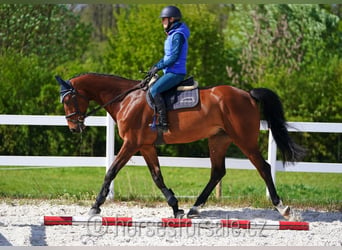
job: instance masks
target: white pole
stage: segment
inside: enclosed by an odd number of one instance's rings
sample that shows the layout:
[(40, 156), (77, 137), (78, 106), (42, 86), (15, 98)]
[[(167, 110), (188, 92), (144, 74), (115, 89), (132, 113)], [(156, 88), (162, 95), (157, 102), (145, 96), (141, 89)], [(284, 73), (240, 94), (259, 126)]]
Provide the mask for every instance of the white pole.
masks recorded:
[[(271, 130), (269, 128), (268, 150), (268, 162), (271, 166), (271, 173), (274, 184), (275, 186), (276, 180), (276, 162), (277, 146), (272, 134)], [(266, 195), (269, 199), (269, 193), (267, 187), (266, 188)]]
[[(114, 160), (115, 138), (114, 127), (115, 126), (114, 121), (110, 115), (111, 114), (107, 113), (106, 122), (106, 172), (108, 171), (110, 167)], [(115, 181), (111, 182), (110, 189), (108, 194), (107, 199), (112, 200), (114, 199), (114, 182)]]

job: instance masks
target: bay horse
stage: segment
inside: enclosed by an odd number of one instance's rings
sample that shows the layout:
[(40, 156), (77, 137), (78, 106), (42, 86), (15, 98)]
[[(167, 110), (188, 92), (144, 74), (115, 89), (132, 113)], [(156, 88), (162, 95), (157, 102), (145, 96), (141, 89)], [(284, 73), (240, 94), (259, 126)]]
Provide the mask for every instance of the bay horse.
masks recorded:
[[(208, 137), (211, 166), (211, 172), (209, 181), (187, 214), (190, 219), (200, 215), (199, 208), (204, 205), (212, 191), (226, 173), (225, 160), (225, 154), (229, 145), (234, 142), (254, 165), (267, 186), (272, 203), (283, 217), (289, 218), (290, 208), (284, 205), (278, 195), (271, 175), (270, 166), (261, 155), (258, 143), (258, 138), (260, 131), (260, 112), (264, 113), (263, 118), (267, 121), (276, 143), (282, 154), (284, 163), (298, 161), (303, 155), (304, 149), (295, 143), (289, 136), (281, 102), (274, 92), (266, 88), (255, 88), (248, 92), (228, 85), (221, 85), (212, 87), (200, 89), (200, 102), (196, 107), (168, 112), (169, 130), (163, 134), (163, 139), (166, 144), (188, 143)], [(56, 79), (61, 86), (61, 96), (69, 129), (73, 132), (82, 132), (85, 127), (84, 122), (85, 118), (99, 109), (104, 108), (112, 117), (117, 124), (119, 135), (123, 140), (123, 144), (114, 161), (105, 175), (103, 185), (94, 203), (89, 212), (90, 216), (101, 212), (100, 206), (105, 202), (112, 181), (133, 155), (139, 151), (144, 158), (154, 181), (165, 197), (168, 205), (172, 207), (174, 216), (180, 218), (185, 215), (184, 210), (179, 209), (178, 201), (173, 191), (165, 186), (159, 163), (155, 144), (157, 137), (157, 132), (151, 130), (150, 125), (154, 112), (149, 106), (146, 100), (146, 92), (141, 81), (127, 79), (119, 76), (93, 73), (87, 73), (72, 78), (66, 81), (56, 75)], [(86, 113), (91, 100), (99, 104), (98, 108)]]

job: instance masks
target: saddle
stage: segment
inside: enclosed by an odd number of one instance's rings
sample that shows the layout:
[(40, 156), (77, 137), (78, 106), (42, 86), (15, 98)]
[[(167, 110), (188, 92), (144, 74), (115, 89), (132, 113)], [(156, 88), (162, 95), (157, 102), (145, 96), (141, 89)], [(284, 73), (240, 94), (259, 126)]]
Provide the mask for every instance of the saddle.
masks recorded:
[[(165, 102), (166, 107), (167, 111), (187, 108), (192, 108), (196, 106), (199, 102), (199, 93), (198, 84), (193, 77), (189, 77), (181, 82), (179, 85), (167, 91), (162, 94)], [(154, 104), (150, 97), (148, 91), (146, 95), (147, 102), (152, 109), (155, 109)]]

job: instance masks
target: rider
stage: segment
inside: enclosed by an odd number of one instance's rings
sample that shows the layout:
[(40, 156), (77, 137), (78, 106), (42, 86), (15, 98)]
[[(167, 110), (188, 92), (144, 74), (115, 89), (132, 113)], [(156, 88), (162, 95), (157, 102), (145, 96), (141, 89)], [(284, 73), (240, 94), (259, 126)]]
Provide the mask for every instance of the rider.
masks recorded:
[(149, 70), (148, 75), (152, 76), (160, 70), (163, 70), (164, 74), (153, 84), (149, 91), (150, 95), (152, 98), (159, 114), (159, 123), (157, 126), (161, 128), (165, 133), (168, 129), (168, 123), (166, 109), (164, 100), (161, 94), (169, 89), (178, 85), (185, 78), (186, 72), (186, 63), (188, 48), (188, 40), (190, 33), (189, 29), (184, 22), (180, 21), (182, 16), (180, 10), (174, 6), (166, 6), (161, 12), (160, 17), (165, 31), (167, 35), (164, 45), (164, 57)]

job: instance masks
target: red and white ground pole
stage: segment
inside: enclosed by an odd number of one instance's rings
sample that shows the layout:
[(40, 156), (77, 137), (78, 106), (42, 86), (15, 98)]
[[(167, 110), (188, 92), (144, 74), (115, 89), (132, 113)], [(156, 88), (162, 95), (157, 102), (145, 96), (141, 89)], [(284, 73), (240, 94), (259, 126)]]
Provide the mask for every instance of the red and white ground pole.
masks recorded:
[(106, 226), (126, 226), (130, 227), (134, 226), (143, 227), (188, 227), (197, 226), (205, 228), (216, 227), (224, 227), (240, 229), (252, 229), (275, 230), (309, 230), (309, 222), (281, 221), (266, 221), (258, 220), (260, 221), (232, 219), (190, 219), (184, 218), (180, 219), (172, 218), (143, 218), (121, 217), (109, 217), (93, 216), (89, 217), (73, 216), (43, 216), (43, 225), (47, 226), (68, 225), (79, 225), (100, 224)]

